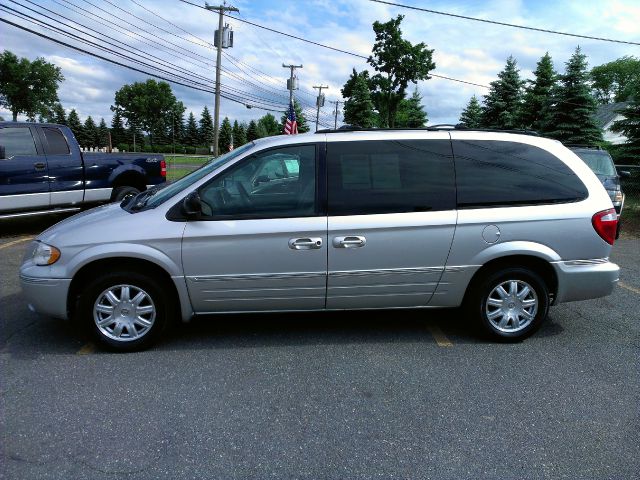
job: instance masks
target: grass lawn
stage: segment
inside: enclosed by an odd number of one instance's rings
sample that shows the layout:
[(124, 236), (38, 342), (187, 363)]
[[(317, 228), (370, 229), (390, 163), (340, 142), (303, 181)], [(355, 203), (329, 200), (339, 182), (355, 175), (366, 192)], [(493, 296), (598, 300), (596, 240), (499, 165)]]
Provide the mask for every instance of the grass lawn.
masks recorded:
[(183, 177), (184, 176), (193, 171), (195, 169), (183, 168), (168, 168), (167, 171), (167, 181), (171, 182)]
[(199, 166), (208, 161), (213, 156), (182, 156), (166, 155), (165, 153), (165, 160), (167, 161), (167, 165), (170, 166), (174, 164), (183, 165), (195, 165)]

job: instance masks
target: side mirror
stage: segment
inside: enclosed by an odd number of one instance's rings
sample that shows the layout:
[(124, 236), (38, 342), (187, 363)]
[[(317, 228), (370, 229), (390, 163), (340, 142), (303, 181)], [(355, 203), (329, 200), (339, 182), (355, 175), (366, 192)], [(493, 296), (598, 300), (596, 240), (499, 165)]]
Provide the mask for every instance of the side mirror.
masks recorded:
[(0, 146), (0, 159), (5, 159), (6, 157), (6, 151), (5, 146), (1, 145)]
[(201, 200), (197, 191), (192, 192), (184, 198), (182, 206), (183, 213), (189, 218), (197, 218), (201, 215), (202, 211), (202, 207)]
[(618, 171), (619, 178), (630, 178), (631, 176), (631, 175), (630, 171), (622, 170)]

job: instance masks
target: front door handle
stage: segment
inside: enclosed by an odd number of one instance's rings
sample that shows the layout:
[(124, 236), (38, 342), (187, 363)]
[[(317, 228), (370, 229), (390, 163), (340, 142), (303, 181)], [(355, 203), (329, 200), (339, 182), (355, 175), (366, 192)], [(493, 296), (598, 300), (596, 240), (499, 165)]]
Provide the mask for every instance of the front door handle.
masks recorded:
[(46, 164), (43, 162), (38, 162), (34, 163), (35, 170), (42, 170), (46, 168)]
[(289, 240), (288, 244), (291, 249), (297, 250), (301, 250), (320, 249), (322, 246), (322, 238), (316, 237), (309, 238), (308, 236), (304, 238), (294, 238)]
[(366, 245), (366, 238), (363, 236), (345, 236), (343, 237), (334, 237), (332, 243), (335, 248), (357, 248), (362, 247)]

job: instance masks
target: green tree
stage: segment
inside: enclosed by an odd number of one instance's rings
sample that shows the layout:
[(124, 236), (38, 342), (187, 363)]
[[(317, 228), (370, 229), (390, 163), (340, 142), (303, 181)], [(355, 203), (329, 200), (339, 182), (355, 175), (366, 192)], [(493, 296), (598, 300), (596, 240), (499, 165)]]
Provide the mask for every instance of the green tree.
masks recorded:
[(395, 124), (398, 127), (413, 128), (419, 128), (424, 127), (428, 119), (427, 114), (422, 104), (422, 96), (418, 93), (417, 86), (412, 95), (409, 99), (403, 99), (400, 103), (397, 111)]
[(154, 136), (167, 138), (173, 112), (180, 110), (184, 113), (184, 106), (178, 102), (171, 89), (170, 85), (166, 82), (149, 79), (145, 82), (138, 82), (122, 86), (115, 94), (115, 104), (110, 108), (114, 111), (118, 108), (122, 117), (126, 119), (129, 124), (134, 124), (139, 128), (150, 135), (150, 144), (154, 143)]
[(219, 150), (220, 154), (222, 154), (230, 151), (233, 144), (233, 129), (229, 120), (226, 116), (221, 123), (219, 138)]
[(602, 142), (602, 133), (595, 123), (594, 116), (597, 106), (588, 83), (587, 61), (579, 46), (566, 64), (565, 74), (560, 77), (560, 81), (555, 98), (555, 105), (552, 112), (551, 126), (548, 132), (549, 136), (565, 143), (593, 145)]
[(342, 90), (344, 96), (346, 91), (348, 94), (345, 101), (344, 108), (344, 123), (365, 128), (373, 127), (377, 125), (377, 119), (374, 110), (374, 106), (368, 84), (364, 75), (358, 75), (354, 68), (352, 77), (347, 82)]
[(534, 76), (534, 80), (528, 82), (525, 92), (521, 109), (520, 122), (521, 126), (541, 132), (547, 132), (551, 127), (551, 117), (553, 101), (553, 94), (557, 84), (558, 75), (554, 70), (552, 60), (548, 52), (538, 61)]
[(245, 128), (243, 124), (239, 124), (237, 120), (235, 120), (233, 126), (232, 132), (233, 138), (233, 143), (234, 149), (247, 143), (246, 132)]
[(607, 104), (613, 102), (621, 102), (629, 100), (634, 94), (634, 85), (637, 89), (638, 82), (640, 82), (640, 59), (629, 56), (625, 56), (611, 62), (592, 68), (589, 75), (596, 100), (601, 104)]
[(482, 115), (482, 108), (478, 99), (474, 94), (470, 100), (466, 107), (463, 111), (459, 119), (460, 122), (464, 124), (468, 128), (475, 129), (481, 127)]
[(102, 117), (97, 129), (96, 146), (102, 148), (109, 146), (109, 130), (105, 121)]
[(12, 113), (13, 121), (17, 121), (18, 114), (23, 113), (32, 119), (38, 114), (46, 115), (48, 109), (51, 109), (58, 100), (57, 92), (59, 84), (64, 80), (61, 69), (53, 64), (47, 62), (42, 58), (38, 58), (32, 62), (25, 58), (18, 59), (18, 57), (6, 49), (0, 56), (0, 105), (9, 109)]
[(260, 134), (260, 138), (270, 136), (278, 135), (282, 133), (283, 129), (276, 119), (271, 113), (267, 113), (262, 117), (258, 121), (258, 129)]
[(258, 134), (258, 128), (257, 124), (255, 120), (251, 120), (249, 123), (246, 133), (247, 141), (250, 142), (257, 139), (258, 138), (260, 138)]
[(504, 69), (498, 75), (498, 80), (491, 82), (489, 92), (484, 98), (484, 102), (482, 120), (482, 126), (487, 128), (506, 129), (520, 128), (519, 117), (522, 100), (522, 88), (524, 83), (520, 78), (516, 60), (510, 55)]
[(125, 129), (123, 125), (122, 116), (121, 118), (120, 113), (117, 109), (112, 117), (111, 126), (111, 134), (112, 146), (116, 147), (119, 145), (124, 143), (127, 144), (129, 143)]
[[(310, 131), (310, 126), (309, 128), (308, 122), (298, 101), (294, 99), (294, 110), (296, 117), (298, 133), (305, 133)], [(272, 133), (271, 135), (283, 134), (287, 115), (288, 112), (284, 112), (281, 118), (281, 121), (277, 133)]]
[(178, 144), (183, 142), (185, 136), (184, 113), (186, 109), (182, 102), (176, 102), (171, 119), (173, 124), (169, 126), (174, 130), (168, 132), (171, 136), (172, 143)]
[(640, 164), (640, 78), (631, 86), (635, 93), (627, 107), (618, 112), (626, 117), (623, 120), (615, 121), (611, 129), (615, 132), (622, 133), (628, 140), (621, 146), (617, 160), (626, 163)]
[(82, 132), (78, 140), (81, 146), (85, 148), (94, 148), (99, 145), (98, 133), (98, 129), (94, 121), (91, 116), (88, 116), (83, 125)]
[(201, 145), (212, 146), (214, 142), (214, 128), (213, 121), (207, 106), (205, 106), (202, 112), (201, 117), (199, 123), (199, 144)]
[(78, 115), (75, 109), (72, 109), (69, 114), (67, 120), (67, 126), (71, 129), (79, 144), (83, 134), (83, 129), (82, 124)]
[(378, 108), (385, 126), (394, 127), (396, 111), (400, 102), (405, 96), (406, 89), (409, 83), (416, 83), (420, 80), (429, 80), (429, 72), (435, 68), (435, 64), (432, 60), (433, 50), (429, 50), (423, 42), (413, 45), (402, 37), (400, 25), (404, 17), (400, 14), (396, 19), (392, 19), (386, 23), (374, 22), (375, 42), (372, 50), (372, 54), (367, 61), (378, 73), (372, 77), (370, 86), (374, 87), (373, 98), (374, 103)]
[(198, 126), (193, 112), (190, 112), (185, 129), (184, 138), (184, 143), (189, 146), (197, 146), (199, 143), (199, 135)]
[(65, 125), (67, 124), (66, 114), (64, 109), (60, 103), (59, 102), (54, 105), (53, 109), (54, 117), (53, 121), (58, 124)]

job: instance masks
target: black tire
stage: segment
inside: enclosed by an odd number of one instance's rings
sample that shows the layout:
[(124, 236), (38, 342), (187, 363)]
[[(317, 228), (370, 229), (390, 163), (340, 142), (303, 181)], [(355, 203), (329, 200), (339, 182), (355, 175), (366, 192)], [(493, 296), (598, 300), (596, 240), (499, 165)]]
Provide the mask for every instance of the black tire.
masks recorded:
[[(102, 275), (89, 283), (80, 296), (76, 320), (96, 342), (110, 350), (123, 352), (143, 350), (151, 346), (159, 337), (168, 323), (170, 312), (174, 312), (174, 299), (166, 293), (169, 289), (162, 282), (137, 272), (118, 271)], [(110, 291), (121, 301), (115, 303), (104, 294)], [(135, 300), (142, 291), (140, 303), (136, 307)], [(112, 309), (111, 315), (97, 309)], [(122, 287), (128, 287), (128, 294), (124, 295)], [(106, 323), (98, 325), (100, 318)]]
[(120, 202), (128, 197), (137, 195), (141, 191), (135, 187), (129, 186), (120, 186), (114, 188), (112, 192), (111, 198), (112, 202)]
[[(476, 285), (468, 300), (467, 309), (476, 321), (484, 335), (493, 340), (504, 342), (514, 342), (522, 340), (528, 337), (538, 330), (547, 317), (550, 303), (548, 287), (542, 278), (534, 272), (525, 268), (505, 268), (490, 274)], [(528, 287), (531, 293), (527, 294), (525, 287)], [(504, 299), (502, 291), (508, 294)], [(503, 306), (496, 306), (500, 301)], [(512, 291), (515, 284), (515, 295)], [(496, 317), (491, 320), (490, 315)]]

